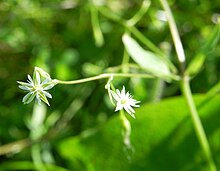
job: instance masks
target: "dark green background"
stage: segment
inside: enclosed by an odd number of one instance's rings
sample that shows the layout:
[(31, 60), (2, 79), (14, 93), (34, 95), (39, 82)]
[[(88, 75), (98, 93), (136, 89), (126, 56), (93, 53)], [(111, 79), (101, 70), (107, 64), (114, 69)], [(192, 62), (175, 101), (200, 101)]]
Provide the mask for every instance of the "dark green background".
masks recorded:
[[(135, 99), (141, 100), (141, 108), (137, 110), (136, 120), (131, 119), (132, 129), (132, 143), (136, 151), (129, 162), (123, 150), (120, 124), (118, 115), (111, 106), (105, 89), (106, 79), (77, 85), (59, 85), (50, 90), (53, 97), (50, 101), (51, 107), (47, 108), (46, 115), (59, 117), (58, 122), (48, 130), (52, 131), (45, 135), (44, 141), (39, 143), (42, 156), (48, 153), (53, 158), (50, 160), (44, 159), (45, 163), (50, 163), (71, 170), (159, 170), (178, 170), (183, 171), (194, 170), (206, 170), (206, 166), (189, 118), (187, 108), (181, 97), (163, 101), (165, 99), (180, 95), (179, 83), (166, 83), (162, 95), (162, 101), (157, 104), (152, 104), (151, 97), (154, 85), (154, 80), (114, 79), (114, 86), (121, 89), (123, 84), (134, 95)], [(5, 0), (0, 2), (0, 114), (0, 145), (24, 139), (30, 136), (28, 124), (32, 114), (34, 103), (23, 105), (21, 101), (24, 94), (17, 86), (16, 80), (25, 81), (28, 74), (32, 74), (35, 66), (41, 67), (49, 72), (52, 78), (64, 80), (73, 80), (87, 77), (103, 73), (105, 68), (121, 64), (124, 50), (121, 37), (125, 30), (122, 26), (99, 14), (100, 23), (106, 43), (101, 47), (97, 47), (93, 37), (89, 2), (84, 0)], [(185, 0), (175, 1), (169, 1), (178, 27), (186, 55), (188, 64), (207, 41), (212, 33), (215, 26), (215, 17), (220, 15), (220, 0)], [(170, 49), (169, 59), (178, 67), (174, 48), (167, 23), (157, 19), (158, 11), (162, 9), (159, 1), (152, 1), (148, 11), (136, 26), (143, 34), (159, 47), (163, 47), (164, 41)], [(207, 57), (200, 73), (193, 79), (191, 84), (193, 93), (205, 94), (214, 84), (218, 83), (220, 71), (220, 47), (218, 43), (215, 47), (206, 52)], [(201, 110), (204, 126), (207, 132), (216, 163), (220, 168), (219, 153), (220, 148), (219, 131), (219, 96), (207, 103)], [(11, 153), (0, 156), (0, 169), (6, 170), (12, 166), (11, 170), (30, 170), (34, 168), (31, 156), (31, 147), (28, 147), (16, 154)], [(138, 0), (106, 0), (104, 5), (115, 13), (127, 20), (138, 11), (142, 1)], [(81, 134), (86, 131), (90, 134), (92, 129), (96, 131), (86, 138), (81, 138)], [(198, 102), (206, 96), (198, 96)], [(50, 171), (50, 165), (46, 168)]]

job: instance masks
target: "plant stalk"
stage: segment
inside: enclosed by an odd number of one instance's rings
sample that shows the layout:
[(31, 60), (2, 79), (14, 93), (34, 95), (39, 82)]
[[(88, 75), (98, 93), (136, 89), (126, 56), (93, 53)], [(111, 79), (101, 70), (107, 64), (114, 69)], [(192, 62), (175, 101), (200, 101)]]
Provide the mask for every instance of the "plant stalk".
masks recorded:
[(160, 0), (161, 3), (166, 13), (166, 15), (170, 29), (173, 40), (177, 55), (179, 63), (180, 63), (180, 70), (182, 79), (181, 82), (181, 87), (182, 93), (186, 100), (188, 107), (189, 108), (192, 121), (196, 134), (206, 159), (210, 169), (210, 171), (217, 171), (215, 164), (213, 160), (212, 155), (208, 141), (208, 140), (206, 135), (197, 110), (194, 102), (190, 86), (190, 82), (189, 78), (185, 73), (185, 55), (181, 40), (178, 31), (175, 21), (170, 8), (168, 4), (167, 0)]
[(169, 6), (166, 0), (160, 0), (163, 7), (166, 13), (166, 15), (169, 25), (171, 32), (175, 47), (177, 53), (178, 59), (181, 65), (183, 65), (185, 62), (185, 54), (183, 48), (182, 43), (180, 39), (177, 27), (175, 23), (175, 21)]
[(66, 81), (56, 80), (58, 79), (52, 80), (56, 83), (61, 84), (78, 84), (91, 81), (107, 78), (109, 78), (113, 76), (114, 77), (133, 77), (148, 78), (153, 78), (153, 76), (148, 74), (143, 74), (127, 73), (103, 73), (105, 74), (101, 74), (97, 76), (96, 76), (82, 79), (70, 81)]
[(182, 92), (185, 98), (190, 111), (192, 122), (198, 139), (202, 149), (205, 157), (210, 169), (210, 171), (217, 171), (215, 164), (213, 160), (210, 148), (207, 137), (205, 133), (205, 131), (202, 125), (201, 121), (199, 117), (198, 112), (195, 105), (190, 87), (189, 78), (188, 76), (184, 76), (182, 81), (181, 84)]

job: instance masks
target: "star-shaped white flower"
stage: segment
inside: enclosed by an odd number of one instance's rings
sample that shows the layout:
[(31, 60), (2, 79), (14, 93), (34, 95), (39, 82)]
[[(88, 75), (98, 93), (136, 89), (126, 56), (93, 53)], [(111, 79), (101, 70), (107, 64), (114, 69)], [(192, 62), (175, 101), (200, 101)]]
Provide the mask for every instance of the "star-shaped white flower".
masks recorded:
[(115, 111), (118, 111), (124, 109), (134, 118), (135, 118), (134, 112), (135, 113), (134, 109), (131, 107), (139, 107), (141, 106), (137, 104), (141, 102), (139, 101), (138, 101), (132, 98), (131, 94), (128, 92), (126, 93), (124, 85), (121, 91), (121, 92), (117, 89), (116, 88), (116, 92), (112, 91), (111, 92), (112, 95), (116, 101), (117, 102)]
[(51, 89), (55, 84), (50, 77), (45, 77), (42, 83), (41, 81), (41, 77), (38, 69), (39, 68), (35, 69), (33, 76), (33, 80), (30, 75), (27, 76), (28, 78), (27, 82), (16, 81), (20, 84), (19, 87), (20, 88), (25, 91), (28, 92), (23, 98), (22, 102), (25, 104), (26, 104), (30, 103), (36, 96), (36, 101), (40, 104), (42, 99), (49, 107), (50, 105), (48, 101), (47, 98), (52, 98), (52, 95), (45, 90), (47, 90)]

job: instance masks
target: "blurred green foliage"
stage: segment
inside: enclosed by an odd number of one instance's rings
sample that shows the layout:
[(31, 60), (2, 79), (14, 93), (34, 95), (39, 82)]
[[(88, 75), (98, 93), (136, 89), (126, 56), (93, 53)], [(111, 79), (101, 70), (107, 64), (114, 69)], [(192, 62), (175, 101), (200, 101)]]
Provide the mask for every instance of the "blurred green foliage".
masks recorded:
[[(0, 170), (36, 170), (36, 161), (45, 163), (44, 169), (49, 170), (165, 170), (202, 170), (204, 162), (190, 123), (187, 118), (187, 110), (181, 97), (156, 104), (144, 105), (152, 102), (156, 84), (159, 80), (127, 79), (115, 79), (114, 84), (119, 88), (126, 84), (136, 99), (141, 100), (143, 107), (136, 113), (137, 120), (132, 120), (132, 142), (136, 151), (129, 162), (124, 152), (121, 138), (120, 129), (117, 113), (114, 113), (104, 88), (106, 80), (95, 81), (79, 85), (64, 86), (58, 85), (50, 92), (53, 96), (50, 108), (41, 109), (39, 113), (44, 115), (40, 126), (36, 130), (31, 130), (30, 125), (35, 104), (23, 105), (21, 101), (24, 94), (18, 89), (16, 80), (27, 80), (27, 74), (32, 74), (34, 66), (41, 67), (50, 73), (51, 77), (63, 80), (72, 80), (100, 74), (105, 71), (105, 68), (121, 64), (123, 60), (124, 47), (121, 38), (126, 29), (124, 27), (99, 13), (98, 18), (104, 40), (103, 46), (97, 46), (94, 39), (91, 18), (90, 1), (82, 0), (5, 0), (0, 2), (0, 90), (1, 94), (0, 105), (0, 145), (6, 144), (28, 138), (33, 138), (33, 133), (43, 137), (42, 141), (30, 145), (28, 140), (20, 144), (29, 147), (18, 149), (13, 146), (7, 146), (8, 153), (0, 156)], [(200, 66), (200, 72), (193, 78), (191, 86), (194, 93), (205, 93), (219, 81), (220, 69), (220, 45), (216, 44), (208, 48), (204, 46), (210, 39), (220, 14), (220, 0), (210, 0), (171, 0), (169, 3), (173, 12), (180, 33), (187, 59), (187, 65), (201, 53), (206, 56), (204, 64)], [(178, 67), (175, 53), (167, 22), (163, 21), (164, 13), (158, 1), (152, 1), (149, 9), (136, 26), (143, 34), (165, 52), (173, 63)], [(218, 117), (219, 111), (219, 96), (201, 109), (202, 117), (211, 145), (215, 160), (220, 168), (219, 154), (220, 144), (218, 139), (219, 135)], [(138, 0), (102, 0), (96, 3), (101, 3), (115, 14), (125, 19), (131, 18), (140, 8), (142, 1)], [(179, 95), (179, 84), (164, 83), (158, 90), (161, 99)], [(201, 96), (198, 100), (205, 98)]]

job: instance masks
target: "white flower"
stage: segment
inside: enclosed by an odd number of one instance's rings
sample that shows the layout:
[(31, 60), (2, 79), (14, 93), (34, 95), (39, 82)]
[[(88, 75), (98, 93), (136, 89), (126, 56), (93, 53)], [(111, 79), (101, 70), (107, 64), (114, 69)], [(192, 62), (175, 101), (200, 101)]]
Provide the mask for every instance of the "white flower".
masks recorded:
[(139, 101), (138, 101), (132, 98), (132, 97), (129, 92), (125, 93), (125, 89), (124, 85), (121, 91), (121, 92), (117, 89), (116, 88), (116, 92), (112, 91), (111, 92), (112, 95), (116, 101), (117, 102), (115, 111), (118, 111), (124, 109), (134, 118), (135, 118), (134, 114), (135, 112), (133, 108), (131, 107), (140, 107), (140, 105), (136, 104), (141, 102)]
[(20, 84), (19, 87), (20, 88), (23, 90), (29, 92), (23, 98), (22, 102), (25, 104), (26, 104), (30, 103), (36, 96), (36, 100), (40, 105), (41, 101), (41, 100), (45, 102), (49, 107), (50, 105), (47, 99), (47, 97), (52, 99), (52, 95), (45, 90), (47, 90), (51, 89), (56, 83), (54, 83), (52, 79), (49, 76), (45, 77), (44, 78), (43, 82), (41, 82), (41, 76), (39, 70), (40, 69), (36, 67), (33, 76), (33, 80), (30, 75), (26, 76), (28, 77), (27, 83), (25, 82), (16, 81)]

